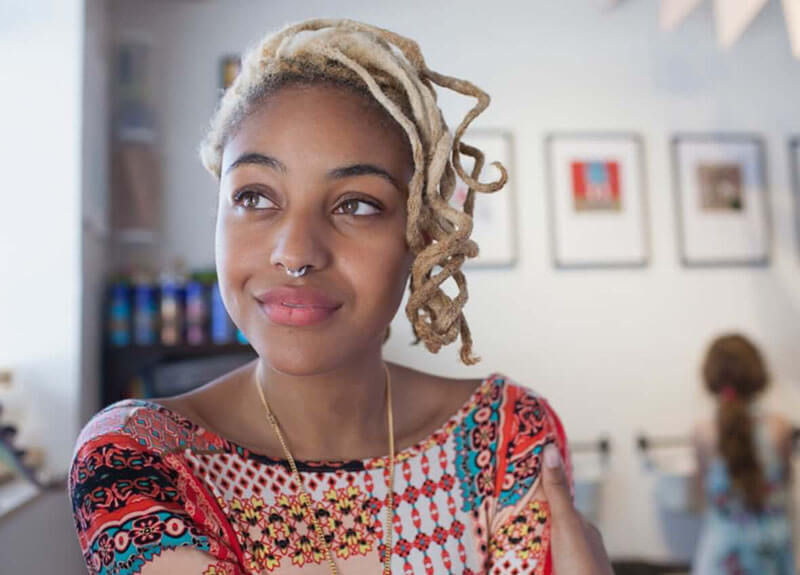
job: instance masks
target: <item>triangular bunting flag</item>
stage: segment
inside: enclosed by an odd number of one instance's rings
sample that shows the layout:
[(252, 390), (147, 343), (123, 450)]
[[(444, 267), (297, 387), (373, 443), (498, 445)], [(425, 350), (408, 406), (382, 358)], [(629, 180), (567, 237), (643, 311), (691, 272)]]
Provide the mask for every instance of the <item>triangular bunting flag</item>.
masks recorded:
[(661, 0), (660, 13), (660, 24), (662, 29), (669, 31), (677, 27), (691, 12), (695, 8), (703, 1), (701, 0)]
[(714, 10), (717, 29), (718, 41), (723, 48), (730, 48), (738, 39), (764, 6), (768, 0), (714, 0)]
[(784, 15), (793, 55), (800, 60), (800, 0), (783, 0)]

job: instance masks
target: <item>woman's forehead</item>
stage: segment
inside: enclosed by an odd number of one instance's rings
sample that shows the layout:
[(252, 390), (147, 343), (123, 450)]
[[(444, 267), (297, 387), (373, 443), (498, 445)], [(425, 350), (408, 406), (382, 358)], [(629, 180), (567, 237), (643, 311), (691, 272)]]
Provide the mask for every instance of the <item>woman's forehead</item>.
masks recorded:
[(410, 149), (407, 138), (399, 125), (388, 122), (385, 117), (389, 113), (377, 109), (378, 103), (370, 104), (366, 97), (346, 88), (322, 84), (283, 87), (263, 100), (241, 121), (224, 148), (222, 168), (224, 174), (241, 154), (258, 153), (280, 161), (288, 170), (301, 166), (305, 169), (316, 167), (326, 170), (355, 163), (374, 163), (384, 165), (388, 171), (395, 172), (398, 177), (410, 167), (413, 172)]

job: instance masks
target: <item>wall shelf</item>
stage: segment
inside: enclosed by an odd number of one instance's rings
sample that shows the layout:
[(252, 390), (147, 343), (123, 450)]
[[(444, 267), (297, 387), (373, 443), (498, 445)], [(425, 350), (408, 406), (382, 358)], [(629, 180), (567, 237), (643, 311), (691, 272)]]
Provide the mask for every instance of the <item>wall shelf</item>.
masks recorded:
[(140, 394), (131, 392), (130, 383), (135, 378), (162, 366), (182, 362), (231, 356), (247, 358), (256, 358), (256, 353), (249, 344), (229, 343), (228, 344), (174, 345), (134, 345), (119, 347), (106, 346), (103, 353), (103, 384), (101, 398), (103, 405), (108, 405), (117, 401)]

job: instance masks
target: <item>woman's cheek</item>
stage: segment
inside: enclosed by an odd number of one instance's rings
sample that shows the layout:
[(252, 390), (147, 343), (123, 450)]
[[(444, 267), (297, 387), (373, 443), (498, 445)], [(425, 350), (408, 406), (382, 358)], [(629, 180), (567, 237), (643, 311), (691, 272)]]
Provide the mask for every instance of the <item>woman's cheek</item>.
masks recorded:
[(247, 270), (249, 255), (242, 249), (244, 242), (240, 232), (229, 222), (218, 220), (215, 247), (215, 256), (218, 279), (223, 302), (231, 318), (239, 328), (243, 328), (242, 306), (248, 274)]
[(384, 244), (380, 256), (374, 257), (369, 269), (365, 272), (368, 276), (368, 282), (371, 286), (372, 292), (381, 296), (375, 303), (377, 307), (386, 308), (384, 314), (390, 321), (396, 312), (402, 298), (408, 274), (409, 261), (407, 252), (403, 246), (398, 246), (393, 243)]

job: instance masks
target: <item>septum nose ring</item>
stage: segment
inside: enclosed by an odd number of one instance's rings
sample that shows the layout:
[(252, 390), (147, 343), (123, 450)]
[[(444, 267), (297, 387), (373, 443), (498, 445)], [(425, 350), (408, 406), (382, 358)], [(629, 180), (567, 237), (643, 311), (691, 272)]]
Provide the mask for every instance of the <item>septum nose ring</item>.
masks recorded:
[(285, 267), (286, 273), (292, 277), (297, 278), (305, 275), (309, 267), (308, 265), (305, 265), (295, 270)]

